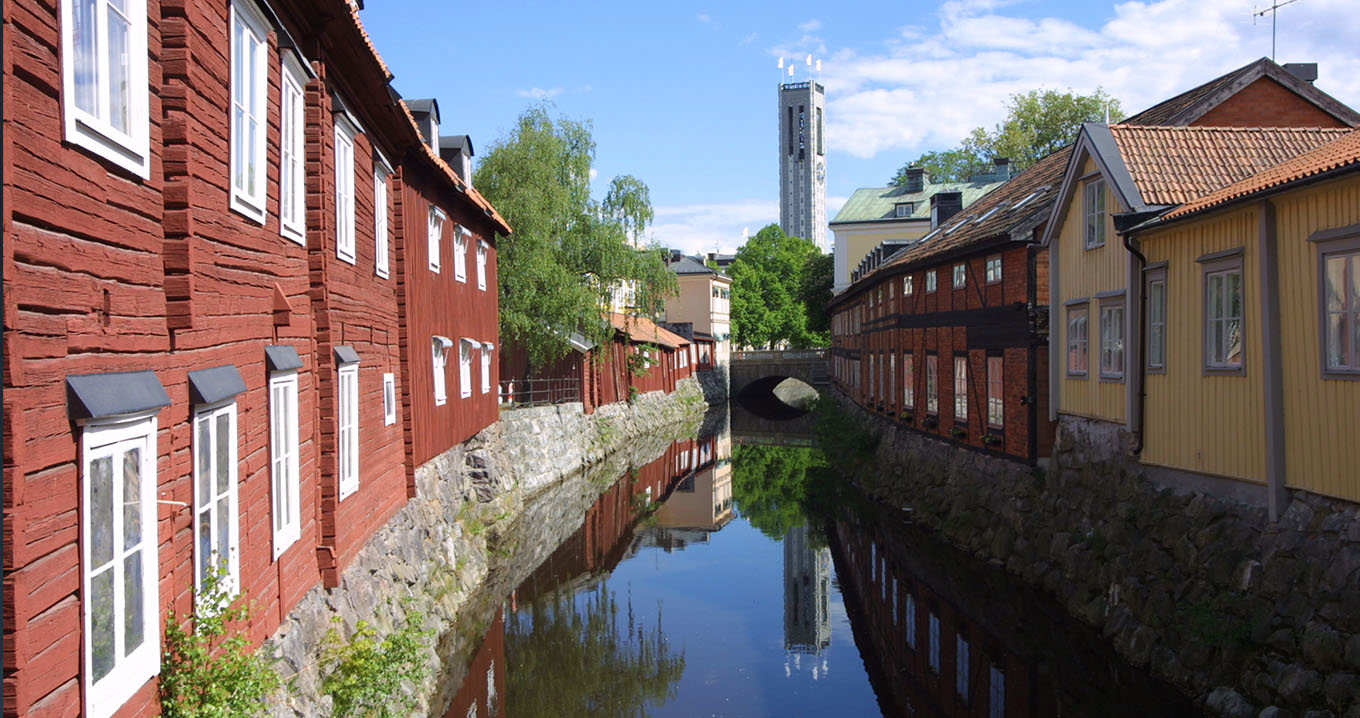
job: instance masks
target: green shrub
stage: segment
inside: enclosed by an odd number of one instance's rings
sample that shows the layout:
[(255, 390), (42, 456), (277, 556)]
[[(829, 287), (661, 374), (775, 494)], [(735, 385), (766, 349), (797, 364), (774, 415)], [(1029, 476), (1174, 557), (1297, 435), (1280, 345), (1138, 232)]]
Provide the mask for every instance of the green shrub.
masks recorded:
[[(376, 629), (365, 620), (358, 621), (354, 633), (346, 641), (337, 628), (331, 628), (323, 639), (320, 667), (323, 676), (322, 691), (333, 698), (332, 715), (341, 717), (388, 718), (410, 714), (416, 710), (417, 703), (408, 686), (423, 683), (429, 670), (424, 655), (435, 633), (424, 628), (424, 615), (417, 611), (408, 611), (405, 625), (380, 640)], [(342, 619), (337, 616), (331, 620), (339, 624)]]

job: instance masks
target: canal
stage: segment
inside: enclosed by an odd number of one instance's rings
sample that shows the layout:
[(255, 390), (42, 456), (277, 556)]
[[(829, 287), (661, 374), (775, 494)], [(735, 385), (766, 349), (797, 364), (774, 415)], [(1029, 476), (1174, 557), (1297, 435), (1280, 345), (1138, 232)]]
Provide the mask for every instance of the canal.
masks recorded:
[(493, 539), (494, 580), (474, 601), (457, 638), (441, 648), (462, 669), (444, 679), (449, 718), (488, 716), (1170, 716), (1199, 714), (1176, 690), (1121, 662), (1099, 635), (1068, 616), (1057, 602), (1023, 585), (999, 568), (952, 549), (910, 522), (910, 512), (884, 510), (858, 494), (850, 477), (838, 476), (814, 445), (810, 417), (773, 422), (727, 407), (709, 414), (697, 436), (679, 438), (652, 462), (618, 477), (585, 477), (554, 495), (539, 497), (516, 525)]

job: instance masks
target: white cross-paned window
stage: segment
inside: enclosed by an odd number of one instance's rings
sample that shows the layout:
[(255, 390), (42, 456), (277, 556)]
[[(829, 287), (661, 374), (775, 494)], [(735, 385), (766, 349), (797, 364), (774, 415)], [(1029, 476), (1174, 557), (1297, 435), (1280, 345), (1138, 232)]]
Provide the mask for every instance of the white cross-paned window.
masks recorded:
[(66, 139), (145, 179), (150, 175), (147, 24), (146, 0), (61, 0), (62, 102)]
[(394, 373), (383, 373), (383, 392), (384, 424), (389, 426), (395, 424), (397, 420), (397, 402), (395, 381), (395, 377)]
[(467, 229), (460, 225), (455, 225), (455, 232), (454, 255), (454, 264), (455, 280), (462, 282), (466, 282), (466, 262), (468, 247), (468, 241), (469, 233)]
[(1238, 266), (1233, 268), (1205, 274), (1205, 345), (1205, 366), (1210, 369), (1241, 369), (1243, 362), (1243, 302), (1242, 269)]
[(471, 377), (472, 359), (472, 351), (480, 346), (478, 342), (464, 338), (460, 343), (459, 366), (460, 390), (460, 398), (469, 398), (473, 394)]
[(273, 555), (276, 560), (285, 549), (300, 537), (300, 489), (298, 423), (298, 374), (294, 371), (274, 373), (270, 378), (269, 385), (271, 488), (273, 523)]
[(359, 461), (358, 362), (340, 366), (338, 373), (337, 396), (337, 420), (338, 424), (337, 449), (338, 484), (339, 496), (341, 501), (359, 489)]
[(914, 408), (914, 358), (912, 353), (906, 353), (904, 356), (903, 366), (904, 370), (903, 385), (903, 397), (904, 407), (909, 409)]
[(427, 243), (428, 265), (431, 271), (437, 273), (441, 272), (441, 243), (444, 223), (446, 216), (442, 210), (432, 204), (429, 209), (427, 231)]
[(266, 114), (267, 92), (268, 24), (250, 0), (234, 0), (231, 5), (231, 118), (230, 167), (231, 181), (230, 208), (263, 224), (265, 217), (266, 175), (265, 169), (267, 129)]
[(489, 245), (484, 241), (479, 240), (477, 244), (476, 259), (477, 280), (478, 290), (486, 290), (487, 286), (487, 269)]
[(354, 141), (355, 133), (343, 122), (337, 122), (334, 129), (336, 233), (336, 250), (338, 258), (351, 264), (356, 262), (355, 243), (354, 160)]
[(1087, 182), (1084, 186), (1083, 211), (1084, 227), (1084, 245), (1088, 250), (1103, 246), (1105, 242), (1106, 226), (1106, 186), (1103, 180)]
[(1088, 371), (1088, 326), (1089, 308), (1084, 306), (1069, 307), (1067, 315), (1066, 333), (1067, 345), (1067, 374), (1074, 376), (1086, 376)]
[(160, 669), (158, 580), (159, 576), (156, 499), (156, 421), (153, 417), (124, 423), (85, 427), (82, 432), (81, 545), (83, 652), (86, 714), (103, 718), (112, 714)]
[(932, 414), (938, 412), (938, 361), (936, 355), (927, 355), (926, 360), (926, 379), (927, 401), (927, 411)]
[(967, 357), (957, 356), (954, 359), (954, 398), (955, 420), (960, 422), (968, 420), (967, 372)]
[(1327, 252), (1323, 258), (1324, 268), (1323, 301), (1324, 345), (1325, 367), (1328, 371), (1346, 374), (1360, 371), (1360, 251)]
[(375, 161), (374, 181), (375, 253), (375, 275), (388, 279), (390, 272), (388, 217), (388, 171)]
[(1113, 379), (1122, 378), (1124, 373), (1124, 337), (1125, 333), (1124, 318), (1124, 307), (1122, 299), (1115, 302), (1102, 302), (1100, 308), (1100, 377)]
[(987, 360), (987, 416), (989, 427), (1002, 428), (1004, 424), (1004, 361), (1002, 356), (989, 356)]
[(304, 96), (305, 76), (298, 62), (289, 54), (283, 59), (281, 77), (280, 134), (280, 231), (283, 236), (301, 244), (305, 244), (305, 213)]
[(481, 393), (489, 393), (491, 388), (492, 366), (492, 361), (494, 346), (490, 343), (483, 343), (481, 347), (481, 383), (480, 387)]

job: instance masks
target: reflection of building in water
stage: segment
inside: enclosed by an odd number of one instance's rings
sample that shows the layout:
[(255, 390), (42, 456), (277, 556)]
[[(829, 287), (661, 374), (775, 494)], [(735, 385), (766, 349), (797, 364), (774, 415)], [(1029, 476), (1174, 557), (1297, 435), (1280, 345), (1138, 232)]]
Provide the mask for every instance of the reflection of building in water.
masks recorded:
[(491, 718), (504, 714), (504, 703), (506, 692), (506, 664), (504, 614), (502, 609), (497, 611), (495, 618), (484, 637), (482, 643), (473, 657), (467, 673), (449, 708), (445, 713), (445, 718)]
[[(828, 547), (813, 548), (810, 542), (809, 527), (805, 524), (788, 530), (783, 540), (784, 560), (784, 623), (786, 651), (818, 655), (830, 645), (831, 636), (829, 610), (829, 599), (831, 572), (831, 556)], [(800, 660), (795, 656), (795, 666), (800, 665)]]
[(676, 485), (671, 495), (657, 513), (657, 525), (666, 529), (698, 529), (706, 532), (718, 530), (733, 518), (732, 499), (732, 469), (730, 461), (715, 461), (717, 441), (713, 436), (698, 441), (691, 450), (690, 465), (696, 466), (696, 470), (685, 475)]

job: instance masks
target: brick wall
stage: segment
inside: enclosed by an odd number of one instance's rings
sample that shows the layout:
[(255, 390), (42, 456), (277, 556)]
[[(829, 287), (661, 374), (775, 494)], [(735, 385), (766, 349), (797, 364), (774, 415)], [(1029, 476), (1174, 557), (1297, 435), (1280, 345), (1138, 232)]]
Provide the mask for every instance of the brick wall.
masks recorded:
[(1345, 128), (1345, 124), (1269, 77), (1261, 77), (1191, 123), (1197, 126), (1216, 127), (1314, 127)]

